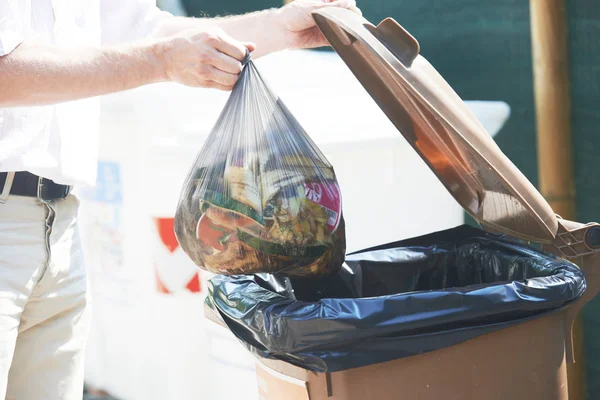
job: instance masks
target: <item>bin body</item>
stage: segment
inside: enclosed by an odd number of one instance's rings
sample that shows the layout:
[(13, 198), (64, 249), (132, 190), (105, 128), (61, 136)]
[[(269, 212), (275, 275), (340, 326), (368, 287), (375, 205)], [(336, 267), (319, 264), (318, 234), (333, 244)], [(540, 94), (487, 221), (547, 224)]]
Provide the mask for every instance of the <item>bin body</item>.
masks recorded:
[(460, 344), (420, 355), (369, 366), (331, 373), (313, 373), (280, 361), (262, 361), (266, 367), (257, 369), (260, 396), (266, 400), (289, 400), (288, 394), (298, 392), (302, 382), (306, 382), (305, 391), (307, 400), (505, 400), (568, 400), (568, 391), (564, 343), (565, 339), (564, 312), (556, 312), (549, 315), (518, 325), (476, 338)]

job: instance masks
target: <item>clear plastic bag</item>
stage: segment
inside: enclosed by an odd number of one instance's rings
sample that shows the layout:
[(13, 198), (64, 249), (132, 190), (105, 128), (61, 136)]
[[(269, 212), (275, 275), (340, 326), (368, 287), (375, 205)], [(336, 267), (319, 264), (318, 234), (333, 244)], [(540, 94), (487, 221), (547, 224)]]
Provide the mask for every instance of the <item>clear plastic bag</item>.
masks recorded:
[(342, 265), (345, 252), (345, 230), (341, 205), (341, 192), (332, 166), (280, 99), (271, 91), (252, 62), (248, 59), (220, 116), (198, 156), (184, 184), (175, 219), (175, 231), (179, 242), (186, 253), (198, 266), (211, 272), (229, 275), (249, 274), (263, 272), (280, 273), (292, 276), (315, 276), (335, 273)]

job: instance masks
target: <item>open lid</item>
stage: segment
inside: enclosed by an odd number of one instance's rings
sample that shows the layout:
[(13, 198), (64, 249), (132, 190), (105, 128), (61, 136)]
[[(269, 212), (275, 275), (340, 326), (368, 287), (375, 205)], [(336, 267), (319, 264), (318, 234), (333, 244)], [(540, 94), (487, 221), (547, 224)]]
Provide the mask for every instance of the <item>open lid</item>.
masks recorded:
[(388, 18), (375, 27), (361, 16), (349, 10), (338, 8), (326, 8), (314, 12), (313, 16), (319, 28), (332, 46), (392, 122), (429, 166), (462, 207), (484, 227), (529, 241), (548, 243), (554, 239), (558, 229), (557, 217), (547, 202), (531, 183), (502, 152), (492, 138), (449, 85), (419, 52), (419, 43), (394, 20)]

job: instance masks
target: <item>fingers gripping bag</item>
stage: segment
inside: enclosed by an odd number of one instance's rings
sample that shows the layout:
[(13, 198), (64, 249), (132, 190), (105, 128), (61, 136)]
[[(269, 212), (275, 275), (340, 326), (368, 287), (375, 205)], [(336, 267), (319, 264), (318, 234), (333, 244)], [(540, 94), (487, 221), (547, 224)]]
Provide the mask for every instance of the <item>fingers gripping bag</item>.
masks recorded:
[(214, 273), (229, 275), (261, 273), (279, 273), (291, 276), (323, 276), (337, 272), (343, 263), (345, 251), (345, 230), (342, 212), (341, 192), (332, 166), (279, 98), (270, 89), (251, 60), (247, 60), (223, 110), (199, 154), (184, 184), (175, 218), (175, 233), (182, 248), (199, 267)]

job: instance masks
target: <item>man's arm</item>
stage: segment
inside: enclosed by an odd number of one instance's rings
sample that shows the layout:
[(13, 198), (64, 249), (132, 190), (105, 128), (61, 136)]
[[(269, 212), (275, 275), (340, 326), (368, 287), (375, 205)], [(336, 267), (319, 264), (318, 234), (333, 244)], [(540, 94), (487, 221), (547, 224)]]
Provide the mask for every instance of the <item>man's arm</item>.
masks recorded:
[(256, 49), (252, 55), (255, 59), (266, 54), (286, 49), (301, 48), (311, 48), (328, 45), (326, 41), (320, 33), (312, 17), (312, 11), (325, 7), (338, 7), (350, 9), (361, 14), (356, 5), (356, 0), (296, 0), (281, 8), (255, 12), (244, 15), (219, 18), (196, 18), (176, 17), (163, 19), (160, 23), (156, 36), (168, 36), (189, 29), (204, 29), (212, 27), (220, 28), (233, 38), (256, 44)]
[(162, 81), (172, 81), (189, 85), (229, 90), (233, 86), (242, 67), (240, 62), (246, 54), (246, 46), (225, 35), (218, 27), (204, 30), (187, 31), (175, 36), (137, 43), (104, 48), (63, 49), (50, 45), (23, 42), (10, 53), (0, 58), (0, 107), (13, 107), (51, 104), (112, 93)]
[[(24, 42), (10, 52), (3, 51), (3, 39), (19, 29), (5, 26), (7, 22), (17, 21), (21, 4), (20, 0), (0, 1), (0, 64), (0, 107), (9, 107), (43, 105), (96, 96), (134, 88), (147, 84), (164, 81), (178, 82), (186, 85), (231, 90), (242, 68), (241, 61), (245, 57), (247, 49), (254, 51), (254, 42), (258, 46), (253, 57), (288, 48), (307, 48), (325, 45), (326, 41), (319, 32), (311, 15), (312, 10), (327, 6), (355, 9), (355, 0), (297, 0), (277, 10), (269, 10), (236, 17), (209, 19), (182, 18), (142, 12), (136, 13), (135, 1), (131, 6), (131, 15), (137, 16), (136, 25), (155, 18), (159, 25), (158, 34), (144, 42), (99, 48), (61, 49), (56, 46)], [(116, 32), (120, 31), (121, 24), (117, 24)], [(142, 4), (147, 0), (135, 0)]]
[(160, 61), (151, 45), (134, 45), (111, 48), (91, 48), (72, 50), (64, 50), (53, 46), (24, 42), (9, 54), (0, 58), (0, 107), (10, 107), (52, 104), (110, 93), (164, 80), (165, 73)]

